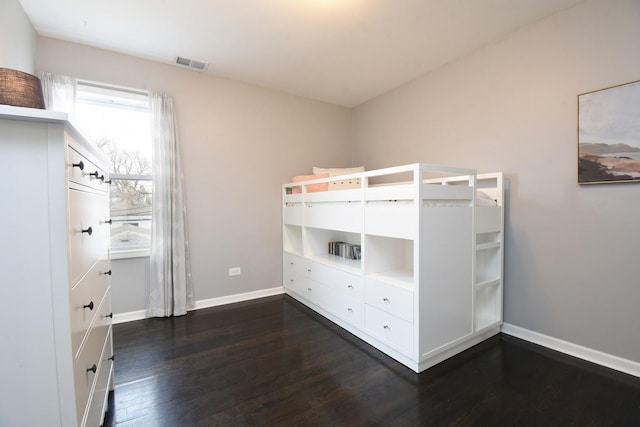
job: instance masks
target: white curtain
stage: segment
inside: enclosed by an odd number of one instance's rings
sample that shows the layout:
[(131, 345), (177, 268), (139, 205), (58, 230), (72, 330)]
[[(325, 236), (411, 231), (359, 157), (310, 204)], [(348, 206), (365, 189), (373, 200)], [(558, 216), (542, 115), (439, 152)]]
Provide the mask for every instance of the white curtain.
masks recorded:
[(164, 94), (151, 92), (150, 97), (152, 124), (152, 137), (153, 147), (152, 152), (153, 182), (150, 275), (150, 293), (147, 314), (154, 317), (163, 317), (183, 315), (189, 310), (195, 308), (195, 301), (191, 276), (187, 233), (186, 210), (183, 191), (183, 184), (177, 134), (177, 128), (172, 99)]
[(43, 72), (38, 75), (41, 81), (46, 110), (67, 112), (69, 121), (74, 122), (75, 104), (75, 94), (77, 81), (71, 77)]

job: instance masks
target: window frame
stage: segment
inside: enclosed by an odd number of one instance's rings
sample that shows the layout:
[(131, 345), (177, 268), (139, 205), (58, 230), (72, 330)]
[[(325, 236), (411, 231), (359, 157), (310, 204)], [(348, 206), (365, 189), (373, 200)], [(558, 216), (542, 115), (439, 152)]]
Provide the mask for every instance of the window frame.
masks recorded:
[[(149, 92), (141, 90), (117, 86), (79, 79), (76, 81), (75, 100), (76, 105), (80, 103), (127, 110), (142, 111), (151, 113), (149, 101)], [(151, 242), (147, 245), (139, 246), (111, 248), (110, 253), (112, 259), (124, 259), (142, 257), (149, 257), (151, 253)], [(115, 180), (146, 181), (153, 182), (153, 170), (151, 174), (133, 174), (109, 173), (109, 180)], [(85, 95), (78, 95), (83, 92), (95, 95), (95, 97), (88, 97)], [(151, 212), (150, 218), (151, 224), (153, 221), (153, 215)], [(111, 194), (109, 203), (111, 204)], [(84, 91), (80, 88), (86, 88)], [(104, 98), (100, 96), (104, 94)]]

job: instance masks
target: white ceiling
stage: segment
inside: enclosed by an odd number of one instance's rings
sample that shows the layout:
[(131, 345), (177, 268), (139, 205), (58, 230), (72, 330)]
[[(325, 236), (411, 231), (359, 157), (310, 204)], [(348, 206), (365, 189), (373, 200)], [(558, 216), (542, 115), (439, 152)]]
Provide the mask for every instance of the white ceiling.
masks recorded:
[(206, 73), (284, 91), (293, 94), (349, 107), (358, 105), (480, 47), (503, 38), (522, 27), (585, 0), (19, 0), (39, 35), (81, 43), (171, 64), (179, 56), (210, 62)]

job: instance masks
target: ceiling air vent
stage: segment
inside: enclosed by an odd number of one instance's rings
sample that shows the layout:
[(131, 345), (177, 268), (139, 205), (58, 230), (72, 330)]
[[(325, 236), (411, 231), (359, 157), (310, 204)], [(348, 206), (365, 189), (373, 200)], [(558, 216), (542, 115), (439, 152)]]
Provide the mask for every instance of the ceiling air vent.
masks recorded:
[(208, 62), (182, 57), (177, 57), (176, 64), (186, 67), (196, 71), (205, 71), (208, 65)]

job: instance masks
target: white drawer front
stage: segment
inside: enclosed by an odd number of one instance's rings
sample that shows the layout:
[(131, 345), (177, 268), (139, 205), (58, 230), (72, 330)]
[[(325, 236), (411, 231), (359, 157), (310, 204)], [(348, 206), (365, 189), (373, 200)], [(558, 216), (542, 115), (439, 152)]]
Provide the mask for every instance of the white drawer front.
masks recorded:
[(110, 299), (108, 292), (110, 281), (110, 275), (104, 273), (110, 272), (110, 264), (109, 260), (104, 260), (97, 263), (89, 272), (70, 292), (70, 311), (71, 333), (73, 354), (76, 356), (87, 333), (96, 316), (101, 316), (95, 320), (96, 324), (101, 323), (110, 323), (110, 318), (104, 319), (104, 316), (109, 315), (110, 311), (105, 313), (101, 312), (100, 308), (110, 310), (111, 306), (110, 303), (105, 308), (106, 298)]
[(286, 203), (283, 209), (283, 223), (290, 225), (297, 225), (301, 226), (303, 223), (303, 212), (302, 203)]
[(68, 164), (68, 175), (69, 181), (75, 183), (106, 192), (109, 188), (108, 182), (106, 184), (107, 176), (104, 170), (96, 165), (81, 154), (77, 152), (74, 148), (68, 147), (67, 152), (68, 156), (67, 160)]
[(405, 354), (411, 356), (414, 347), (413, 342), (413, 326), (412, 324), (387, 313), (374, 307), (365, 304), (364, 315), (365, 329), (374, 336), (392, 347)]
[(100, 366), (98, 368), (95, 390), (91, 398), (87, 412), (86, 426), (99, 426), (103, 420), (103, 414), (105, 413), (110, 382), (113, 372), (113, 360), (109, 358), (113, 356), (111, 329), (108, 334), (103, 347)]
[(105, 223), (108, 212), (108, 200), (105, 194), (87, 192), (69, 189), (69, 237), (70, 247), (69, 252), (71, 276), (71, 284), (81, 278), (98, 259), (106, 256), (109, 247), (110, 231), (110, 225)]
[(365, 302), (370, 305), (401, 318), (409, 322), (413, 323), (413, 291), (376, 280), (367, 278), (365, 288)]
[(339, 294), (351, 297), (357, 299), (362, 299), (363, 293), (363, 281), (362, 277), (328, 266), (318, 263), (307, 261), (305, 273), (307, 277), (317, 282), (322, 283), (332, 288)]
[(81, 352), (75, 361), (74, 368), (74, 381), (75, 385), (78, 422), (80, 424), (84, 416), (89, 401), (90, 393), (98, 376), (98, 368), (102, 362), (101, 357), (103, 346), (110, 330), (110, 322), (107, 324), (102, 324), (91, 328), (86, 342)]
[(326, 202), (319, 202), (317, 203), (308, 203), (304, 211), (304, 226), (359, 233), (363, 231), (363, 212), (361, 202), (336, 202), (332, 203)]
[(327, 309), (347, 322), (359, 328), (362, 326), (362, 310), (363, 304), (361, 300), (357, 300), (339, 295), (332, 295), (332, 297), (325, 302)]
[(406, 201), (395, 202), (391, 201), (386, 202), (378, 201), (368, 202), (365, 212), (365, 234), (408, 239), (415, 239), (417, 234), (416, 225), (417, 211), (413, 206), (413, 204)]

